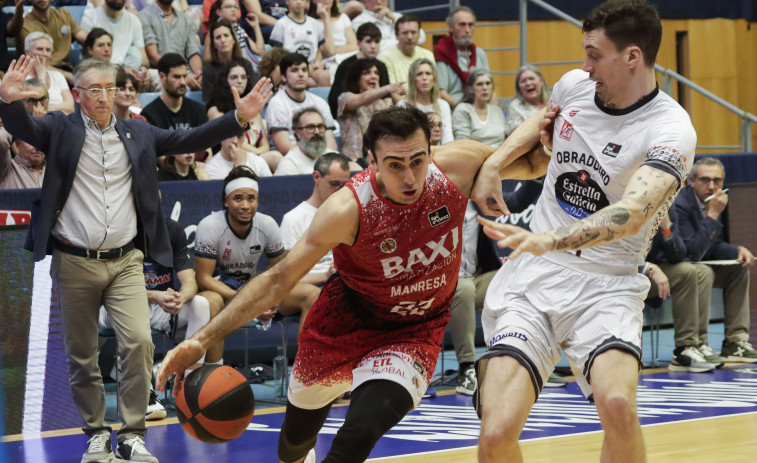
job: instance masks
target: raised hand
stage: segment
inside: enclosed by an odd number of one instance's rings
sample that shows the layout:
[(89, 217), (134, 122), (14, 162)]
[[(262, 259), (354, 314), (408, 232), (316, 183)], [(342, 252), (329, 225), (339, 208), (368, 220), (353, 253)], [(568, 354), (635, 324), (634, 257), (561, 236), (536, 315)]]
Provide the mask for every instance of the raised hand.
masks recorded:
[(35, 91), (24, 90), (24, 85), (26, 78), (32, 70), (34, 62), (32, 58), (23, 54), (18, 60), (13, 60), (10, 65), (0, 84), (0, 97), (5, 103), (9, 103), (26, 98), (38, 99), (44, 96)]
[(247, 14), (245, 18), (247, 22), (253, 29), (257, 26), (259, 25), (259, 20), (258, 16), (254, 13), (251, 12)]
[(271, 80), (268, 78), (261, 78), (244, 98), (241, 99), (235, 87), (231, 88), (238, 115), (247, 122), (255, 118), (273, 95)]
[(543, 119), (539, 124), (540, 134), (540, 141), (550, 152), (547, 154), (551, 154), (553, 140), (552, 139), (554, 128), (554, 121), (560, 111), (560, 105), (552, 105), (551, 102)]
[(489, 168), (485, 162), (480, 169), (476, 177), (475, 182), (471, 191), (470, 199), (474, 201), (479, 207), (482, 213), (487, 216), (492, 216), (496, 217), (504, 214), (506, 215), (510, 213), (503, 198), (501, 179), (496, 169)]

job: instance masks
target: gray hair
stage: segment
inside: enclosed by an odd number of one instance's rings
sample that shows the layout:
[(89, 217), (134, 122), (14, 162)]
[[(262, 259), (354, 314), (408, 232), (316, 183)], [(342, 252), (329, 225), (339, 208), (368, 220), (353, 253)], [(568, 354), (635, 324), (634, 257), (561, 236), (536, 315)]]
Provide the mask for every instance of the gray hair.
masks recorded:
[(466, 83), (466, 87), (464, 91), (464, 95), (460, 102), (466, 103), (473, 104), (475, 100), (475, 96), (474, 94), (473, 87), (477, 79), (482, 76), (488, 76), (492, 83), (492, 90), (494, 87), (494, 81), (492, 75), (488, 70), (476, 68), (470, 72)]
[(32, 47), (34, 42), (42, 38), (47, 39), (52, 47), (54, 46), (54, 41), (52, 37), (48, 34), (39, 31), (35, 31), (27, 35), (24, 42), (24, 51), (29, 51)]
[(720, 160), (716, 158), (707, 156), (697, 160), (693, 165), (689, 175), (689, 179), (693, 179), (697, 178), (696, 174), (699, 166), (704, 165), (712, 166), (716, 166), (720, 167), (723, 177), (725, 177), (725, 171), (724, 166)]
[(476, 16), (474, 11), (470, 7), (464, 6), (460, 6), (450, 11), (445, 20), (448, 26), (450, 27), (454, 26), (455, 20), (455, 16), (457, 12), (464, 11), (470, 13), (474, 17), (474, 21), (476, 20)]
[(102, 74), (113, 76), (114, 82), (118, 71), (118, 66), (112, 63), (93, 58), (89, 58), (82, 61), (74, 68), (73, 72), (74, 86), (79, 86), (84, 75), (91, 71), (96, 71)]
[(541, 79), (542, 83), (542, 88), (541, 92), (540, 99), (543, 104), (547, 104), (549, 101), (549, 93), (547, 89), (546, 81), (542, 73), (535, 65), (531, 64), (526, 64), (519, 69), (516, 75), (515, 80), (515, 85), (516, 97), (523, 101), (525, 101), (519, 86), (519, 81), (521, 77), (524, 72), (529, 71), (533, 72)]
[(30, 78), (25, 81), (24, 86), (24, 90), (28, 89), (30, 87), (38, 87), (45, 88), (45, 90), (47, 90), (47, 86), (44, 80), (43, 80), (39, 78)]
[(328, 175), (332, 164), (335, 163), (344, 171), (349, 171), (349, 165), (350, 159), (346, 156), (337, 152), (332, 152), (324, 154), (317, 158), (314, 167), (314, 171), (318, 171), (323, 176)]

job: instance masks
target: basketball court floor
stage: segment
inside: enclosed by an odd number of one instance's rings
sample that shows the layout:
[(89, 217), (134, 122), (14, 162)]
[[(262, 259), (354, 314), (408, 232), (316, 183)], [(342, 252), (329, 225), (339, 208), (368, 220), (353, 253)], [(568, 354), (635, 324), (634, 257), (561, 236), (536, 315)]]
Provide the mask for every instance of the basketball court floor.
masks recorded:
[[(733, 364), (711, 373), (700, 374), (674, 373), (661, 368), (644, 370), (639, 382), (638, 407), (650, 462), (706, 462), (757, 463), (757, 365), (737, 365)], [(456, 394), (453, 389), (440, 388), (436, 397), (424, 399), (419, 407), (381, 439), (373, 451), (369, 461), (414, 463), (419, 462), (475, 462), (477, 437), (480, 423), (468, 397)], [(602, 431), (595, 407), (587, 402), (574, 382), (569, 382), (566, 388), (545, 388), (534, 407), (521, 437), (521, 444), (526, 462), (598, 462), (602, 439)], [(283, 420), (283, 406), (265, 406), (260, 403), (251, 424), (241, 437), (227, 444), (213, 445), (200, 443), (185, 433), (174, 417), (150, 424), (146, 445), (162, 463), (210, 462), (214, 463), (249, 462), (275, 462), (278, 433)], [(79, 429), (49, 432), (40, 437), (6, 436), (0, 444), (0, 461), (38, 463), (79, 462), (87, 441)], [(316, 451), (320, 459), (324, 456), (346, 413), (346, 402), (334, 406), (319, 436)], [(256, 397), (266, 396), (261, 386), (255, 386)]]

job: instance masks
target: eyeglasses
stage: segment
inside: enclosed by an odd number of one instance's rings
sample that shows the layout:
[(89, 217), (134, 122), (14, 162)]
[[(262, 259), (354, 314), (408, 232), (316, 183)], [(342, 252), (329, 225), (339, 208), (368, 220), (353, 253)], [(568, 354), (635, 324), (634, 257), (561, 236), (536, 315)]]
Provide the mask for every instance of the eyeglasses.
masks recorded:
[(716, 186), (718, 185), (722, 185), (724, 180), (723, 178), (698, 177), (696, 179), (704, 185), (709, 185), (712, 181)]
[(23, 100), (27, 103), (30, 103), (35, 105), (39, 103), (44, 103), (48, 101), (49, 100), (49, 96), (43, 96), (45, 97), (37, 98), (26, 98)]
[(326, 128), (325, 124), (320, 124), (316, 125), (310, 124), (309, 125), (303, 126), (299, 126), (298, 129), (302, 130), (307, 133), (312, 134), (316, 132), (316, 131), (321, 132), (325, 132)]
[(346, 182), (344, 182), (337, 180), (329, 180), (328, 183), (329, 187), (334, 190), (338, 190), (344, 186)]
[(86, 92), (90, 97), (94, 98), (98, 98), (104, 94), (110, 97), (116, 96), (115, 95), (118, 90), (118, 87), (103, 88), (99, 88), (95, 87), (89, 88), (77, 87), (77, 88)]

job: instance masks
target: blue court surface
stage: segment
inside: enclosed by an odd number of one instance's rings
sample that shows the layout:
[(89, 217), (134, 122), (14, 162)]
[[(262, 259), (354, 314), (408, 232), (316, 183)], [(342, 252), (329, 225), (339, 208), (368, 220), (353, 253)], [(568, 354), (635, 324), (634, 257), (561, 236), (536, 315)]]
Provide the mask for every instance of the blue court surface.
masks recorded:
[[(757, 366), (728, 366), (712, 373), (700, 374), (662, 372), (642, 375), (639, 382), (638, 408), (642, 426), (731, 415), (757, 413)], [(380, 440), (370, 457), (375, 458), (416, 454), (476, 446), (479, 430), (479, 421), (471, 405), (471, 398), (445, 390), (436, 397), (423, 400), (418, 408)], [(150, 427), (147, 437), (147, 447), (163, 462), (275, 462), (278, 435), (283, 419), (283, 407), (271, 409), (261, 409), (246, 432), (235, 441), (220, 445), (202, 444), (186, 434), (175, 420), (167, 420)], [(574, 382), (570, 382), (565, 388), (545, 389), (534, 406), (522, 435), (521, 440), (541, 439), (601, 430), (595, 407), (587, 402)], [(8, 462), (60, 463), (78, 461), (86, 444), (84, 435), (73, 429), (70, 435), (28, 439), (0, 444)], [(325, 456), (336, 432), (343, 422), (348, 407), (338, 405), (333, 408), (319, 436), (316, 451), (320, 457)]]

